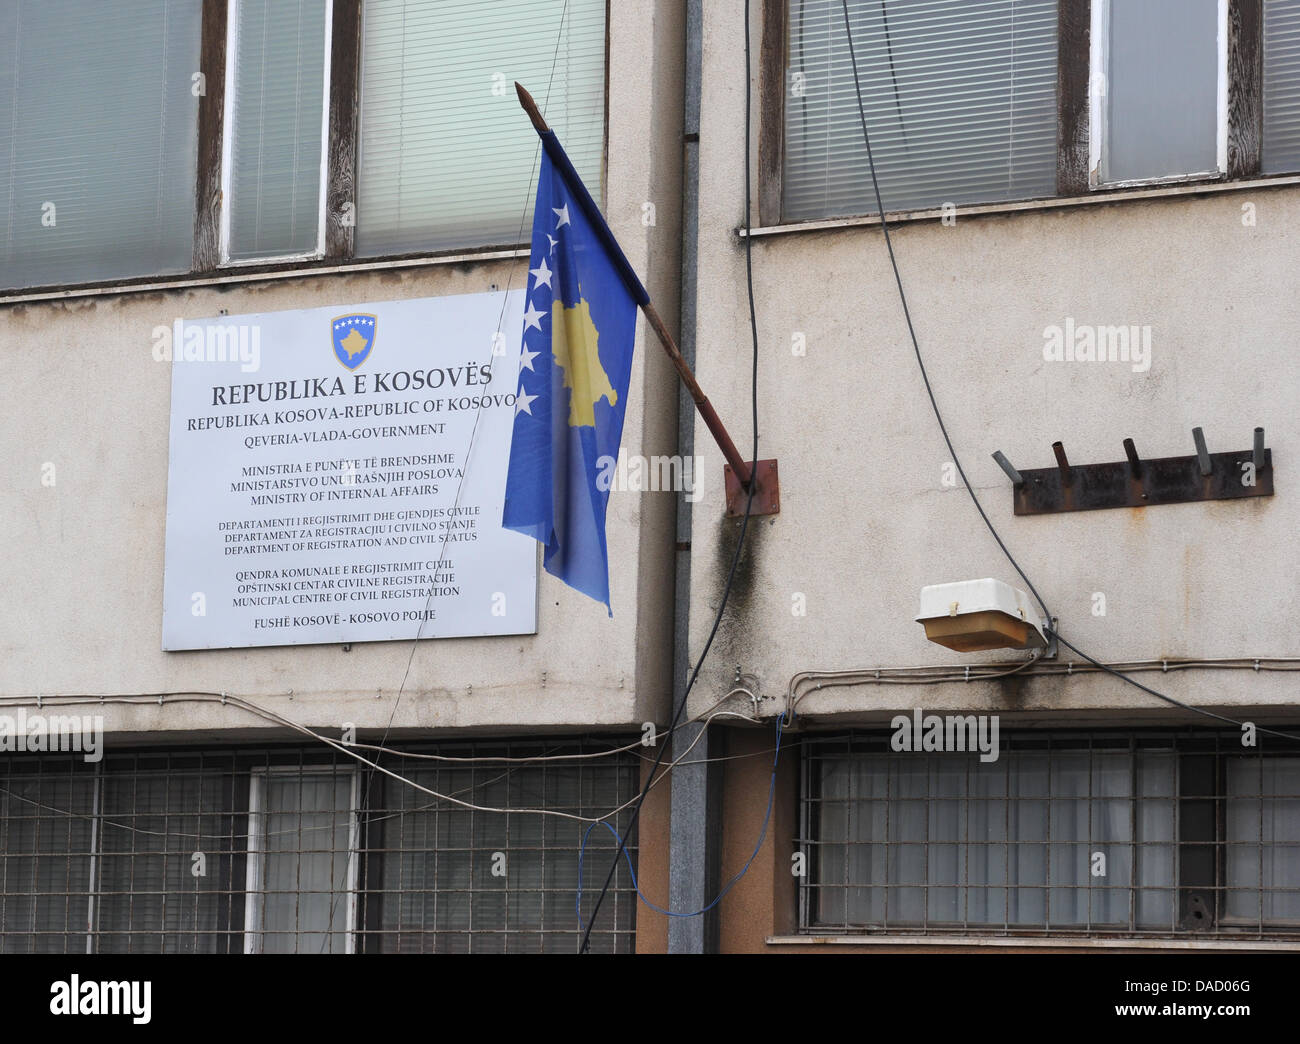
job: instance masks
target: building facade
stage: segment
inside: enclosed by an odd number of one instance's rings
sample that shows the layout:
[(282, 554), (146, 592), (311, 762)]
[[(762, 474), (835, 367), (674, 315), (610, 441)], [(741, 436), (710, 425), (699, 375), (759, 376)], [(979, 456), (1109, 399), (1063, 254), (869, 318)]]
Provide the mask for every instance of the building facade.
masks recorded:
[[(5, 416), (7, 520), (28, 531), (30, 550), (5, 565), (4, 711), (102, 717), (105, 754), (99, 762), (9, 749), (0, 840), (1, 945), (14, 951), (575, 950), (581, 934), (573, 903), (584, 827), (638, 793), (641, 722), (667, 719), (672, 611), (673, 496), (616, 492), (608, 521), (615, 615), (558, 583), (543, 583), (535, 636), (163, 652), (161, 638), (172, 364), (159, 358), (159, 336), (178, 321), (273, 312), (521, 290), (525, 284), (538, 143), (511, 85), (523, 81), (546, 108), (663, 314), (673, 319), (678, 284), (682, 15), (676, 4), (510, 4), (487, 20), (475, 4), (158, 2), (6, 5), (3, 93), (9, 139), (3, 347), (14, 381)], [(672, 453), (677, 400), (663, 353), (638, 349), (623, 443), (632, 455)], [(631, 950), (638, 916), (625, 872), (592, 933), (594, 950)], [(414, 788), (332, 746), (348, 731), (361, 743), (412, 752), (378, 759)], [(606, 829), (590, 835), (584, 875), (598, 890), (613, 850)], [(544, 809), (547, 814), (496, 815), (468, 807)], [(490, 344), (464, 349), (486, 364)]]
[[(794, 712), (776, 769), (767, 848), (724, 904), (711, 943), (725, 950), (1107, 947), (1291, 947), (1296, 916), (1296, 776), (1294, 578), (1286, 488), (1295, 411), (1286, 340), (1298, 312), (1292, 281), (1298, 159), (1293, 117), (1296, 10), (1293, 4), (848, 4), (853, 54), (841, 3), (791, 2), (750, 5), (751, 244), (758, 347), (759, 456), (779, 461), (780, 514), (752, 519), (714, 656), (687, 709), (697, 715), (731, 692), (723, 708), (758, 718), (764, 727), (726, 730), (708, 754), (732, 759), (714, 781), (718, 878), (724, 884), (748, 860), (767, 805), (775, 718)], [(695, 321), (699, 376), (723, 416), (747, 419), (751, 404), (745, 249), (745, 104), (725, 42), (744, 39), (742, 7), (704, 5)], [(922, 587), (990, 577), (1041, 593), (1067, 646), (1029, 666), (1025, 652), (957, 653), (928, 641), (917, 619)], [(717, 610), (739, 525), (697, 507), (691, 519), (691, 650), (701, 648)], [(1195, 458), (1197, 427), (1236, 491), (1254, 488), (1253, 430), (1264, 428), (1273, 495), (1197, 500), (1213, 481), (1196, 472), (1184, 502), (1158, 504), (1159, 458)], [(1133, 506), (1078, 511), (1100, 487), (1091, 465), (1126, 461), (1125, 438), (1149, 464)], [(1001, 729), (996, 761), (940, 743), (920, 745), (928, 716), (970, 716)], [(1056, 511), (1025, 515), (993, 452), (1002, 451), (1028, 485), (1057, 481)], [(878, 219), (863, 114), (911, 324), (925, 369), (923, 377)], [(1025, 576), (1021, 578), (974, 507), (961, 471)], [(694, 440), (707, 477), (722, 465), (699, 426)], [(1090, 664), (1083, 654), (1192, 709), (1174, 706)], [(1076, 484), (1067, 499), (1052, 446), (1059, 441)]]
[[(0, 714), (15, 723), (86, 715), (102, 724), (102, 756), (11, 745), (0, 753), (0, 948), (6, 952), (574, 952), (657, 753), (666, 753), (590, 936), (596, 952), (1292, 948), (1300, 918), (1300, 727), (1295, 684), (1296, 515), (1287, 505), (1297, 392), (1287, 363), (1300, 198), (1300, 5), (1290, 0), (951, 2), (558, 2), (494, 5), (357, 0), (289, 6), (245, 0), (142, 0), (112, 10), (10, 3), (0, 70), (0, 188), (8, 202), (0, 284), (0, 345), (9, 371), (3, 518), (22, 549), (5, 560)], [(639, 323), (623, 447), (607, 523), (613, 613), (540, 572), (535, 634), (163, 650), (164, 567), (179, 535), (167, 525), (173, 366), (158, 337), (182, 321), (528, 290), (535, 138), (510, 86), (517, 79), (539, 100), (744, 457), (779, 462), (779, 512), (728, 513), (722, 457), (644, 321)], [(929, 642), (917, 618), (922, 587), (983, 578), (1036, 591), (1056, 649), (959, 652)]]

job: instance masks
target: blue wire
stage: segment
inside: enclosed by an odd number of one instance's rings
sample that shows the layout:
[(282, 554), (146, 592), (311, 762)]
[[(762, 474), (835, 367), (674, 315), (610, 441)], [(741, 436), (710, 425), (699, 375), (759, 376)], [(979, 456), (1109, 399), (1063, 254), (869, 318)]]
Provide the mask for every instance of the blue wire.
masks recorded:
[[(630, 852), (624, 851), (633, 887), (641, 901), (656, 912), (671, 917), (689, 918), (703, 915), (719, 903), (745, 874), (758, 854), (764, 842), (774, 802), (774, 795), (782, 732), (785, 723), (786, 713), (777, 717), (775, 747), (767, 806), (761, 830), (753, 852), (743, 867), (720, 891), (713, 901), (701, 909), (693, 912), (677, 912), (665, 909), (652, 902), (641, 892), (630, 856)], [(580, 930), (585, 930), (581, 909), (583, 860), (590, 832), (598, 825), (604, 825), (618, 841), (620, 836), (615, 828), (605, 819), (588, 825), (582, 839), (579, 852), (577, 892), (575, 906)]]

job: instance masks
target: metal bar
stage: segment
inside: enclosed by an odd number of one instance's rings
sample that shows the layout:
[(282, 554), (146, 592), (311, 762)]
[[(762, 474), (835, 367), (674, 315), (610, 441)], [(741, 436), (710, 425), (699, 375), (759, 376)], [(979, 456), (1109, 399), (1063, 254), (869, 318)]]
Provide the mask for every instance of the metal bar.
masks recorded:
[(1196, 449), (1196, 454), (1201, 476), (1208, 477), (1212, 472), (1212, 465), (1202, 428), (1198, 426), (1194, 428), (1192, 432)]
[(1123, 443), (1124, 449), (1129, 463), (1132, 474), (1135, 478), (1142, 478), (1142, 463), (1136, 450), (1133, 440), (1130, 438), (1124, 438)]
[(1061, 441), (1053, 442), (1052, 448), (1057, 461), (1058, 469), (1060, 473), (1063, 487), (1070, 488), (1073, 484), (1073, 477), (1069, 463)]
[(1249, 450), (1209, 454), (1210, 476), (1204, 476), (1202, 463), (1196, 455), (1141, 460), (1141, 479), (1135, 478), (1129, 460), (1070, 466), (1073, 487), (1065, 485), (1060, 467), (1022, 470), (1024, 485), (1013, 489), (1013, 505), (1016, 516), (1129, 507), (1149, 507), (1158, 505), (1267, 496), (1275, 494), (1269, 450), (1264, 451), (1264, 469), (1256, 469), (1254, 485), (1242, 482), (1242, 465), (1251, 462), (1253, 450)]
[(97, 888), (97, 850), (102, 841), (100, 834), (101, 798), (102, 784), (101, 762), (96, 763), (94, 781), (92, 785), (91, 829), (90, 840), (85, 952), (89, 954), (94, 953), (94, 942), (96, 933), (95, 918), (96, 914), (95, 899)]
[(995, 451), (992, 456), (999, 466), (1009, 478), (1014, 486), (1022, 486), (1024, 481), (1022, 475), (1013, 467), (1009, 461), (1001, 451)]
[(1264, 429), (1261, 427), (1254, 428), (1254, 436), (1252, 454), (1252, 460), (1256, 473), (1264, 469), (1266, 460), (1265, 437)]

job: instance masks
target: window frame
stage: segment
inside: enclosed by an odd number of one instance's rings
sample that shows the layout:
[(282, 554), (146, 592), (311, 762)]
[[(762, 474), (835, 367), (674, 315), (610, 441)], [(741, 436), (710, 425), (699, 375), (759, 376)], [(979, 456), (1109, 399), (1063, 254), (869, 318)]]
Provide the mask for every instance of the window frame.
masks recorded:
[[(1074, 197), (1121, 198), (1137, 189), (1179, 189), (1198, 184), (1215, 185), (1265, 178), (1294, 180), (1299, 171), (1261, 175), (1262, 104), (1263, 0), (1219, 0), (1222, 30), (1218, 43), (1223, 76), (1218, 84), (1220, 123), (1217, 147), (1220, 171), (1154, 179), (1098, 184), (1092, 164), (1094, 11), (1109, 0), (1058, 0), (1057, 137), (1057, 182), (1054, 196), (1029, 198), (1050, 201)], [(879, 219), (875, 212), (807, 220), (787, 220), (784, 215), (784, 164), (789, 12), (789, 0), (763, 0), (763, 25), (759, 56), (758, 225), (765, 230), (833, 222), (858, 223), (862, 218)], [(994, 211), (1020, 209), (1027, 199), (969, 205)]]
[(193, 259), (189, 275), (218, 275), (225, 271), (263, 272), (349, 260), (352, 256), (352, 224), (348, 219), (347, 204), (354, 204), (355, 165), (362, 0), (327, 0), (324, 125), (321, 167), (321, 224), (316, 253), (230, 261), (228, 254), (230, 209), (223, 204), (229, 193), (230, 135), (226, 134), (228, 118), (233, 118), (233, 67), (236, 57), (233, 38), (237, 0), (203, 0), (200, 64), (207, 77), (199, 109), (199, 148)]
[(326, 256), (326, 229), (330, 175), (329, 167), (331, 115), (331, 82), (333, 47), (332, 23), (335, 4), (329, 0), (325, 3), (324, 50), (322, 93), (323, 100), (321, 124), (322, 136), (319, 162), (316, 248), (312, 251), (280, 254), (257, 258), (231, 259), (230, 242), (233, 207), (225, 202), (232, 200), (233, 158), (234, 134), (224, 133), (227, 122), (233, 124), (235, 117), (235, 71), (238, 60), (237, 43), (238, 11), (242, 0), (228, 0), (225, 52), (223, 113), (228, 114), (223, 123), (220, 186), (222, 204), (219, 237), (219, 268), (241, 268), (255, 265), (319, 260)]
[[(270, 279), (369, 271), (428, 264), (491, 261), (528, 257), (528, 241), (356, 257), (355, 251), (356, 193), (359, 121), (362, 13), (364, 0), (327, 0), (326, 104), (322, 167), (323, 232), (316, 253), (230, 261), (226, 247), (229, 221), (222, 203), (228, 194), (226, 120), (232, 109), (227, 97), (233, 86), (232, 8), (239, 0), (201, 0), (199, 63), (202, 91), (197, 99), (197, 165), (192, 258), (188, 271), (117, 279), (25, 285), (0, 289), (0, 305), (45, 299), (250, 281), (264, 275)], [(603, 109), (601, 116), (601, 188), (603, 193), (608, 166), (612, 2), (604, 0)]]
[[(1300, 921), (1272, 922), (1224, 914), (1230, 886), (1228, 878), (1229, 838), (1228, 764), (1235, 759), (1298, 758), (1300, 750), (1243, 750), (1239, 733), (1183, 728), (1147, 729), (1098, 728), (1034, 730), (1024, 727), (1004, 731), (1003, 756), (1010, 750), (1037, 752), (1049, 758), (1081, 752), (1127, 751), (1131, 756), (1168, 744), (1176, 766), (1171, 844), (1174, 848), (1174, 878), (1165, 888), (1173, 893), (1176, 928), (1085, 926), (1030, 927), (1026, 925), (922, 923), (846, 924), (818, 921), (818, 822), (822, 797), (816, 768), (824, 758), (900, 757), (889, 748), (890, 731), (882, 727), (810, 734), (800, 747), (798, 835), (793, 850), (802, 854), (808, 875), (795, 879), (797, 935), (853, 937), (920, 936), (940, 942), (961, 937), (1027, 939), (1124, 939), (1139, 942), (1157, 939), (1195, 939), (1208, 942), (1285, 940), (1294, 943), (1300, 935)], [(885, 888), (932, 887), (926, 882), (890, 882)], [(1131, 912), (1135, 906), (1140, 886), (1129, 884)], [(889, 847), (900, 842), (870, 840), (862, 843)], [(1052, 800), (1045, 794), (1027, 800)]]
[(1089, 189), (1124, 188), (1220, 180), (1227, 172), (1229, 124), (1228, 97), (1228, 40), (1230, 32), (1229, 6), (1232, 0), (1216, 0), (1216, 88), (1215, 169), (1129, 179), (1102, 180), (1108, 142), (1106, 111), (1106, 91), (1110, 78), (1109, 23), (1113, 0), (1090, 0), (1089, 82)]
[[(349, 778), (349, 798), (346, 878), (345, 883), (346, 901), (343, 926), (326, 934), (344, 933), (345, 954), (355, 954), (358, 928), (360, 862), (362, 858), (360, 820), (362, 815), (359, 769), (341, 769), (337, 766), (282, 765), (256, 766), (250, 769), (248, 795), (243, 953), (262, 954), (265, 931), (262, 921), (266, 854), (263, 843), (267, 813), (264, 807), (267, 780), (273, 776), (296, 776), (300, 781), (315, 777), (335, 779), (342, 774)], [(298, 815), (307, 814), (300, 808)]]
[[(275, 774), (300, 779), (351, 776), (347, 898), (346, 952), (441, 953), (439, 938), (461, 932), (419, 919), (386, 921), (384, 905), (462, 891), (455, 868), (441, 865), (444, 852), (455, 861), (463, 846), (432, 833), (409, 844), (384, 830), (400, 817), (434, 815), (420, 830), (436, 827), (439, 814), (475, 815), (427, 794), (388, 776), (377, 777), (345, 752), (284, 740), (246, 743), (107, 747), (100, 762), (86, 763), (79, 753), (0, 753), (0, 841), (15, 827), (32, 832), (34, 847), (0, 852), (0, 916), (12, 898), (23, 921), (0, 921), (0, 953), (257, 953), (264, 927), (257, 919), (264, 863), (265, 780)], [(627, 747), (630, 736), (617, 732), (564, 734), (544, 740), (531, 736), (411, 740), (393, 749), (396, 772), (420, 780), (419, 757), (430, 758), (451, 773), (473, 771), (471, 792), (448, 786), (439, 790), (473, 802), (475, 790), (523, 772), (522, 786), (534, 792), (516, 808), (511, 798), (499, 804), (512, 816), (537, 808), (577, 812), (623, 808), (614, 822), (626, 829), (627, 803), (640, 787), (643, 765)], [(525, 864), (526, 880), (499, 879), (502, 895), (545, 891), (550, 915), (563, 911), (560, 921), (493, 923), (491, 908), (472, 911), (471, 951), (498, 952), (490, 943), (516, 932), (524, 942), (519, 952), (575, 952), (581, 932), (572, 916), (574, 893), (566, 878), (547, 876), (547, 863), (576, 860), (580, 844), (587, 844), (586, 888), (618, 846), (605, 831), (582, 842), (583, 824), (568, 821), (560, 834), (540, 825), (538, 837), (506, 835), (502, 851), (540, 851), (536, 865)], [(185, 888), (147, 889), (164, 904), (191, 902), (190, 844), (207, 855), (214, 924), (139, 923), (154, 908), (133, 901), (126, 921), (103, 926), (102, 900), (136, 892), (104, 888), (106, 859), (121, 860), (134, 883), (136, 860), (177, 859)], [(607, 944), (615, 952), (635, 952), (640, 901), (621, 869), (591, 939), (596, 950)], [(413, 853), (424, 857), (426, 871), (393, 888), (385, 875), (385, 862)], [(21, 877), (50, 858), (69, 867), (46, 889)], [(195, 782), (198, 804), (172, 801), (172, 781), (179, 776)], [(135, 833), (158, 835), (149, 817), (171, 818), (163, 841), (135, 846)], [(497, 844), (474, 833), (467, 846), (486, 866)], [(57, 907), (63, 919), (44, 928), (35, 923), (40, 903)], [(556, 771), (577, 776), (574, 789), (548, 790), (548, 775)], [(78, 797), (45, 798), (42, 788), (67, 780)], [(107, 845), (107, 827), (131, 832), (129, 845)], [(633, 866), (639, 863), (641, 839), (634, 829), (626, 846)], [(117, 808), (107, 797), (110, 783), (135, 803)], [(58, 838), (84, 822), (85, 838), (60, 844)], [(216, 806), (205, 802), (206, 785), (220, 788)], [(556, 763), (525, 764), (540, 756), (556, 756)], [(139, 780), (160, 781), (157, 794)], [(11, 793), (16, 780), (31, 790)], [(312, 848), (304, 844), (288, 850), (299, 854)], [(85, 876), (83, 889), (71, 875)], [(192, 838), (179, 848), (171, 841)]]

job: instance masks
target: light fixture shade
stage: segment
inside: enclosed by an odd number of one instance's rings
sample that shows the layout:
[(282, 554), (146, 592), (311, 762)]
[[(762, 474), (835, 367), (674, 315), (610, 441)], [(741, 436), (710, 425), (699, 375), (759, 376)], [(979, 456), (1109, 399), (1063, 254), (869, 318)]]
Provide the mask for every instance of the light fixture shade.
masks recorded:
[(1026, 593), (994, 578), (974, 580), (927, 586), (922, 589), (919, 614), (915, 619), (924, 625), (927, 639), (959, 652), (971, 652), (998, 649), (1023, 649), (1044, 648), (1047, 644), (1038, 617)]

